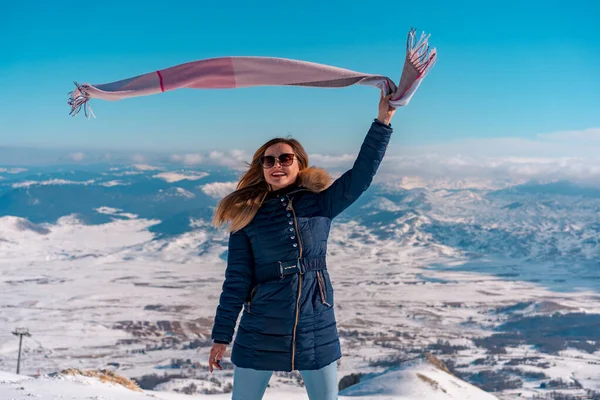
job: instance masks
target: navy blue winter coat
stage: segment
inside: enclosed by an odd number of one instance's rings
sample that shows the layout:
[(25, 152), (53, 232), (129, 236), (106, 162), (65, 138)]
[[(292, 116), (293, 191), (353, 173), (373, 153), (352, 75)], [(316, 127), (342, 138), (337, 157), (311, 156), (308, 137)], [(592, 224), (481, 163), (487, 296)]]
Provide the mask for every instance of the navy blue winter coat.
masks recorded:
[(244, 308), (233, 347), (231, 360), (235, 366), (259, 370), (286, 371), (319, 369), (342, 357), (334, 312), (334, 292), (326, 266), (327, 241), (332, 220), (355, 201), (370, 185), (384, 155), (392, 132), (391, 127), (375, 120), (368, 132), (353, 167), (320, 193), (310, 182), (315, 183), (314, 169), (303, 170), (298, 183), (277, 191), (270, 192), (250, 224), (229, 236), (226, 275), (212, 333), (212, 339), (217, 343), (231, 343), (240, 310)]

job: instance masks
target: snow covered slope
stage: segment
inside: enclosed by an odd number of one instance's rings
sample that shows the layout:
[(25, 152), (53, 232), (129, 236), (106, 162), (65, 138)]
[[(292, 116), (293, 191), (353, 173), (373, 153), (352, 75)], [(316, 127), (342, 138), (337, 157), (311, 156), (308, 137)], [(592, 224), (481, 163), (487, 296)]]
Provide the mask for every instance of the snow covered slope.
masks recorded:
[(342, 391), (342, 395), (347, 396), (369, 398), (403, 400), (421, 399), (434, 400), (459, 399), (464, 400), (493, 400), (498, 398), (478, 388), (457, 378), (449, 373), (445, 369), (423, 359), (413, 361), (405, 363), (401, 366), (377, 375), (369, 377), (365, 380)]
[[(453, 376), (434, 364), (423, 359), (406, 363), (400, 367), (378, 375), (363, 377), (363, 381), (344, 390), (339, 399), (410, 400), (448, 400), (452, 399), (471, 400), (497, 400), (498, 398), (479, 389)], [(43, 399), (68, 398), (74, 400), (100, 399), (139, 400), (153, 399), (160, 400), (181, 400), (186, 399), (209, 400), (223, 400), (231, 398), (231, 394), (207, 395), (196, 395), (192, 396), (174, 393), (149, 391), (135, 391), (116, 384), (103, 382), (97, 379), (80, 376), (67, 376), (59, 375), (55, 377), (44, 376), (35, 378), (0, 372), (0, 399), (27, 400), (32, 397)], [(302, 388), (276, 388), (268, 388), (264, 400), (305, 400), (307, 396)]]

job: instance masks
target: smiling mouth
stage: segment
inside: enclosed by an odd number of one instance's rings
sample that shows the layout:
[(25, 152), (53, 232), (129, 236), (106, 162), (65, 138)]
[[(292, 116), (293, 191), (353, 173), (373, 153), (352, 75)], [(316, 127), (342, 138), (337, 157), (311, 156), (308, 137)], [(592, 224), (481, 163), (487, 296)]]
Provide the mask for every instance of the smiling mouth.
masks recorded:
[(283, 177), (287, 175), (288, 174), (282, 173), (274, 173), (270, 175), (273, 177)]

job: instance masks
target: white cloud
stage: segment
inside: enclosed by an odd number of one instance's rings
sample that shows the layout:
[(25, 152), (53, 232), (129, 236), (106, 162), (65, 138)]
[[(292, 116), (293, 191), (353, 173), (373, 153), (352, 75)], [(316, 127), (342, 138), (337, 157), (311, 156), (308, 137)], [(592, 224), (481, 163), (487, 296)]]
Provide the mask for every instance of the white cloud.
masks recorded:
[(543, 139), (562, 141), (570, 141), (574, 140), (583, 141), (593, 141), (600, 142), (600, 128), (590, 128), (590, 129), (567, 131), (562, 131), (544, 134), (540, 134), (537, 136)]
[[(409, 188), (443, 184), (449, 187), (501, 187), (530, 180), (552, 181), (567, 180), (590, 184), (600, 184), (600, 140), (600, 128), (594, 128), (576, 131), (565, 131), (539, 135), (533, 138), (506, 137), (502, 138), (479, 138), (458, 140), (421, 146), (403, 146), (392, 141), (375, 180)], [(328, 168), (350, 168), (357, 155), (343, 155), (333, 156), (317, 154), (311, 156), (311, 164)]]
[(181, 196), (186, 198), (189, 199), (195, 198), (196, 196), (195, 194), (189, 191), (182, 188), (177, 187), (176, 189), (178, 194)]
[(96, 208), (95, 211), (99, 213), (104, 214), (110, 215), (115, 214), (123, 210), (115, 208), (104, 206), (102, 207)]
[(213, 151), (205, 156), (197, 153), (179, 154), (174, 154), (170, 156), (170, 161), (174, 163), (182, 163), (185, 165), (190, 166), (202, 164), (223, 166), (238, 170), (246, 168), (245, 162), (247, 155), (244, 150), (237, 149), (233, 149), (225, 152), (219, 151)]
[(146, 157), (140, 154), (135, 154), (131, 156), (131, 160), (136, 163), (145, 163), (146, 161)]
[[(578, 137), (589, 137), (595, 130), (586, 130), (555, 134), (552, 139), (571, 137), (569, 141), (553, 141), (537, 139), (505, 138), (473, 139), (423, 146), (403, 147), (394, 143), (390, 144), (386, 155), (375, 179), (379, 183), (407, 188), (424, 187), (430, 186), (452, 188), (500, 188), (533, 180), (544, 181), (568, 180), (587, 184), (600, 185), (600, 145), (595, 146), (588, 140), (577, 140)], [(312, 165), (334, 170), (343, 171), (351, 167), (357, 154), (332, 155), (322, 154), (315, 154), (310, 157)], [(561, 156), (564, 152), (576, 155)]]
[(125, 172), (113, 173), (111, 174), (114, 176), (124, 176), (135, 175), (139, 175), (143, 173), (142, 171), (123, 171)]
[(73, 153), (68, 156), (72, 160), (77, 162), (82, 161), (86, 158), (86, 154), (82, 152), (75, 152), (77, 153)]
[(238, 149), (234, 149), (229, 152), (233, 155), (233, 156), (239, 159), (245, 157), (245, 151), (243, 150)]
[(237, 170), (242, 169), (246, 169), (247, 165), (245, 163), (247, 158), (250, 159), (246, 155), (245, 151), (237, 149), (232, 149), (227, 152), (213, 151), (209, 153), (208, 158), (209, 162), (217, 165), (229, 167)]
[(185, 154), (183, 155), (175, 154), (170, 157), (170, 158), (172, 162), (180, 162), (184, 164), (185, 165), (196, 165), (201, 163), (204, 159), (203, 155), (197, 154)]
[(579, 157), (596, 157), (600, 152), (600, 127), (576, 131), (568, 131), (545, 134), (540, 134), (533, 138), (507, 137), (483, 138), (470, 138), (450, 141), (428, 145), (403, 147), (393, 142), (388, 149), (388, 154), (434, 154), (448, 157), (458, 155), (471, 156), (536, 158)]
[(0, 167), (0, 172), (4, 173), (15, 174), (28, 171), (24, 168), (6, 168)]
[(19, 182), (12, 184), (12, 188), (19, 188), (35, 186), (63, 185), (91, 185), (96, 183), (101, 186), (108, 187), (116, 186), (121, 185), (129, 185), (121, 181), (114, 180), (110, 181), (102, 182), (97, 183), (95, 180), (79, 181), (75, 181), (60, 179), (50, 179), (43, 181), (27, 181)]
[(515, 157), (489, 157), (443, 156), (436, 154), (425, 154), (409, 156), (385, 156), (376, 179), (380, 181), (391, 182), (402, 182), (403, 186), (407, 188), (431, 185), (439, 186), (443, 183), (448, 187), (501, 187), (512, 184), (525, 182), (529, 180), (539, 180), (546, 181), (567, 180), (591, 184), (600, 183), (600, 158), (594, 158), (558, 157), (554, 158), (546, 157), (535, 158)]
[(133, 167), (141, 171), (149, 171), (162, 170), (163, 168), (150, 165), (146, 164), (134, 164)]
[(12, 188), (18, 188), (35, 186), (58, 185), (87, 185), (94, 184), (96, 180), (80, 181), (72, 181), (61, 179), (51, 179), (44, 181), (25, 181), (12, 184)]
[(356, 154), (329, 155), (323, 154), (313, 154), (309, 156), (309, 164), (325, 168), (328, 167), (341, 167), (343, 166), (350, 167), (356, 158)]
[(209, 175), (208, 173), (204, 172), (191, 172), (187, 173), (169, 172), (165, 172), (154, 175), (153, 174), (153, 178), (157, 178), (162, 179), (170, 183), (177, 182), (183, 180), (196, 180), (201, 179)]
[(117, 180), (113, 180), (111, 181), (103, 182), (99, 185), (107, 187), (120, 186), (125, 186), (129, 184)]
[(112, 215), (127, 217), (127, 218), (134, 219), (138, 217), (138, 215), (130, 213), (124, 213), (122, 209), (113, 208), (111, 207), (104, 206), (102, 207), (96, 208), (95, 211), (101, 214)]
[(235, 190), (238, 182), (214, 182), (204, 185), (200, 186), (200, 189), (206, 194), (211, 197), (219, 199), (224, 197)]

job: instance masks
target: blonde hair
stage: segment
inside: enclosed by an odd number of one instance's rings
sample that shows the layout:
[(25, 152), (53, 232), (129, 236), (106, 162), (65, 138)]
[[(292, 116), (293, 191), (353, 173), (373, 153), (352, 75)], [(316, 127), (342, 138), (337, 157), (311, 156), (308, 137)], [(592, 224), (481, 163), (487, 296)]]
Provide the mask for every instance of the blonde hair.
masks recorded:
[(237, 185), (236, 190), (220, 200), (215, 210), (213, 221), (213, 225), (218, 228), (225, 224), (230, 223), (229, 230), (233, 232), (241, 230), (250, 223), (258, 211), (271, 188), (265, 179), (261, 159), (265, 152), (270, 146), (281, 143), (287, 144), (292, 147), (300, 171), (308, 167), (308, 156), (302, 145), (296, 139), (274, 138), (262, 145), (255, 153), (247, 171), (241, 177)]

